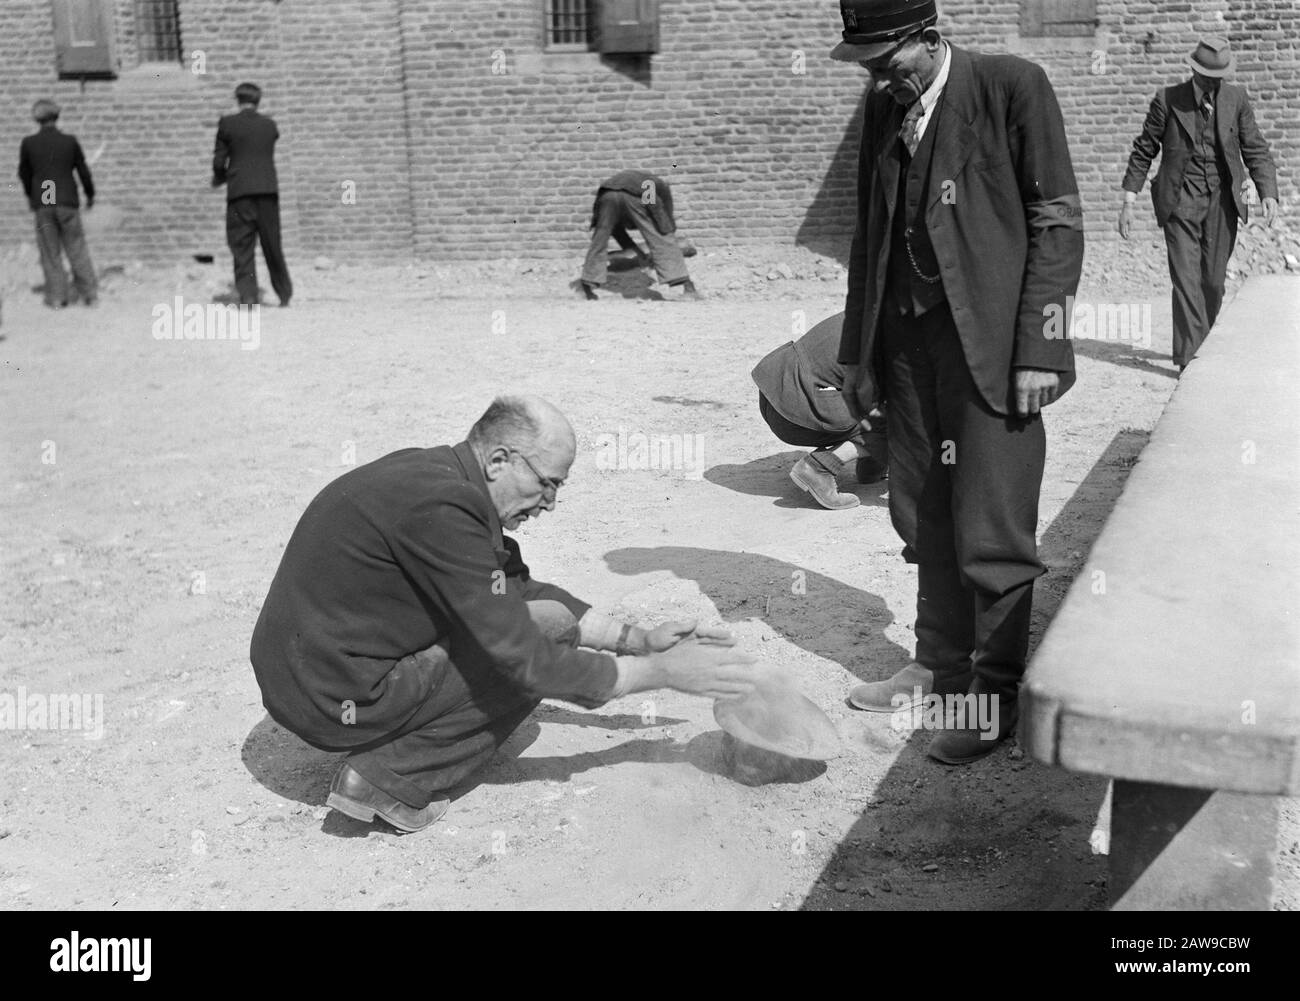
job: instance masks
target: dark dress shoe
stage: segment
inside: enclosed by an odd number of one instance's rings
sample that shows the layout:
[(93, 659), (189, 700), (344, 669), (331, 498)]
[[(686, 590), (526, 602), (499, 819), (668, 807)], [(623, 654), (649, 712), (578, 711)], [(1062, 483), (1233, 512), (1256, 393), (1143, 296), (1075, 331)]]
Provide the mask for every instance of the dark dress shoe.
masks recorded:
[(449, 807), (448, 799), (435, 799), (424, 808), (414, 808), (394, 798), (376, 786), (345, 762), (341, 766), (332, 781), (326, 805), (358, 821), (371, 822), (378, 816), (395, 828), (406, 833), (417, 832), (431, 825), (443, 816)]
[(579, 287), (584, 299), (588, 301), (596, 301), (598, 298), (595, 291), (595, 287), (589, 283), (585, 282), (579, 282)]
[[(969, 719), (962, 721), (945, 718), (945, 728), (933, 738), (927, 750), (928, 756), (945, 764), (954, 765), (965, 765), (984, 757), (993, 752), (1013, 732), (1018, 721), (1018, 700), (1016, 696), (983, 695), (978, 697), (996, 700), (997, 715), (988, 728), (973, 727)], [(978, 694), (974, 689), (971, 694)]]
[(888, 475), (888, 466), (870, 457), (863, 457), (856, 460), (855, 477), (858, 483), (865, 485), (872, 484), (886, 479)]

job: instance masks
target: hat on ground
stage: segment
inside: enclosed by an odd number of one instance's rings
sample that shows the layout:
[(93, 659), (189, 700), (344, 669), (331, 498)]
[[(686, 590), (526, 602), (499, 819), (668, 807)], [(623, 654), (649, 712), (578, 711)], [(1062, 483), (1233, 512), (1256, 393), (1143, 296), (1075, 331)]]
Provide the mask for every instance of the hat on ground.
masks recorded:
[(789, 757), (822, 761), (837, 757), (841, 748), (839, 735), (833, 724), (823, 711), (784, 680), (770, 671), (758, 671), (755, 678), (756, 686), (748, 696), (715, 701), (714, 718), (724, 731), (746, 744)]
[(40, 99), (34, 103), (32, 111), (33, 118), (39, 123), (55, 120), (59, 117), (61, 110), (59, 106), (53, 101), (48, 99)]
[(842, 61), (855, 62), (877, 58), (888, 52), (906, 37), (936, 23), (938, 16), (936, 0), (841, 0), (840, 7), (844, 26), (843, 39), (831, 52), (831, 58)]
[(1197, 72), (1208, 77), (1221, 78), (1227, 75), (1233, 67), (1234, 63), (1228, 40), (1218, 36), (1206, 36), (1201, 39), (1196, 49), (1189, 57), (1189, 64)]

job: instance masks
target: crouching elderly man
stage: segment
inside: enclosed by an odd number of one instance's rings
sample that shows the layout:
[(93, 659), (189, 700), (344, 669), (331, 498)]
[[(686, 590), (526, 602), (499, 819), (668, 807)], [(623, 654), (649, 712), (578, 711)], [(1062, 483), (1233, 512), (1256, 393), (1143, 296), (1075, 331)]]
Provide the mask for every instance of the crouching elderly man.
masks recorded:
[(448, 807), (447, 792), (476, 774), (545, 697), (592, 708), (631, 692), (665, 688), (719, 699), (752, 691), (751, 658), (734, 650), (729, 633), (675, 622), (647, 630), (604, 617), (559, 587), (532, 580), (516, 542), (502, 533), (553, 508), (576, 453), (574, 430), (555, 406), (533, 397), (498, 397), (459, 445), (398, 451), (336, 478), (310, 503), (291, 537), (253, 633), (250, 656), (267, 711), (276, 721), (319, 749), (350, 752), (332, 781), (327, 805), (362, 822), (378, 816), (402, 832), (420, 831), (441, 817)]

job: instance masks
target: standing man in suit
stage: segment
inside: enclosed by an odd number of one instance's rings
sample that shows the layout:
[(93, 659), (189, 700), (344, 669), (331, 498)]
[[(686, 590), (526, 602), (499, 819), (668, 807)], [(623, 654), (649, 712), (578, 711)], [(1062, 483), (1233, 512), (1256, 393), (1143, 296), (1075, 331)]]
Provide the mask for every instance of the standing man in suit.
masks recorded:
[(213, 163), (213, 187), (227, 184), (227, 237), (234, 261), (235, 282), (241, 304), (257, 304), (259, 300), (255, 258), (255, 241), (260, 240), (272, 284), (282, 306), (289, 306), (293, 289), (281, 245), (277, 176), (274, 161), (274, 145), (279, 136), (274, 120), (257, 112), (261, 97), (261, 89), (252, 83), (240, 83), (235, 92), (239, 112), (221, 118), (217, 133)]
[(88, 307), (97, 303), (97, 279), (86, 243), (79, 210), (80, 204), (74, 171), (85, 191), (87, 211), (94, 207), (95, 190), (90, 170), (78, 139), (57, 129), (61, 108), (52, 100), (42, 99), (33, 105), (33, 117), (40, 127), (38, 132), (23, 139), (20, 146), (19, 174), (25, 194), (35, 215), (36, 235), (44, 276), (44, 303), (50, 308), (64, 308), (69, 302), (68, 279), (63, 267), (62, 256), (65, 252), (72, 271), (76, 293)]
[(1162, 163), (1151, 188), (1158, 225), (1164, 230), (1173, 289), (1173, 360), (1182, 371), (1194, 356), (1216, 321), (1224, 295), (1227, 264), (1236, 241), (1238, 221), (1247, 222), (1249, 217), (1244, 195), (1243, 159), (1262, 201), (1266, 224), (1271, 227), (1279, 209), (1276, 170), (1268, 144), (1259, 130), (1245, 88), (1223, 82), (1234, 62), (1227, 39), (1212, 36), (1203, 38), (1189, 58), (1193, 78), (1158, 92), (1150, 106), (1141, 135), (1135, 140), (1122, 186), (1126, 194), (1118, 225), (1123, 239), (1130, 238), (1136, 201), (1156, 155), (1163, 149)]
[(841, 0), (844, 35), (831, 57), (861, 65), (870, 73), (859, 164), (858, 209), (839, 361), (846, 366), (844, 397), (852, 415), (861, 418), (878, 398), (886, 402), (891, 519), (904, 543), (903, 557), (919, 567), (915, 661), (889, 680), (858, 686), (849, 699), (859, 709), (892, 713), (926, 695), (972, 695), (987, 703), (994, 726), (984, 738), (972, 717), (948, 720), (927, 749), (931, 758), (964, 765), (992, 751), (1016, 723), (1018, 690), (1026, 665), (1034, 580), (1044, 571), (1036, 550), (1038, 500), (1046, 453), (1042, 411), (1074, 383), (1073, 351), (1062, 319), (1080, 278), (1084, 241), (1080, 200), (1059, 105), (1044, 70), (1020, 57), (971, 53), (947, 43), (935, 26), (939, 12), (934, 0)]

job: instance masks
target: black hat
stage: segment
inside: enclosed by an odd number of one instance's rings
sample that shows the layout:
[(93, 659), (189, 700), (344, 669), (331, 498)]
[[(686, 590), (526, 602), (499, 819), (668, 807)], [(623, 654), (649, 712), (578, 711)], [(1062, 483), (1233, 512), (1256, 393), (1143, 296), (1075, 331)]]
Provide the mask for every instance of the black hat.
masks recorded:
[(843, 41), (832, 50), (831, 57), (839, 61), (856, 62), (877, 58), (896, 46), (902, 39), (936, 23), (938, 16), (936, 0), (841, 0), (840, 6), (844, 25)]

